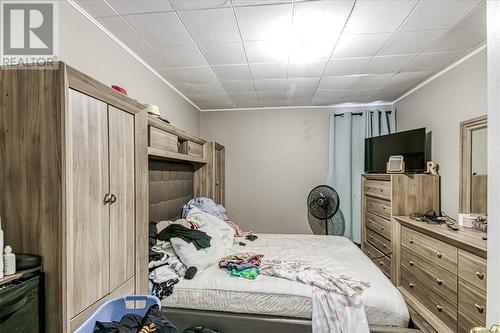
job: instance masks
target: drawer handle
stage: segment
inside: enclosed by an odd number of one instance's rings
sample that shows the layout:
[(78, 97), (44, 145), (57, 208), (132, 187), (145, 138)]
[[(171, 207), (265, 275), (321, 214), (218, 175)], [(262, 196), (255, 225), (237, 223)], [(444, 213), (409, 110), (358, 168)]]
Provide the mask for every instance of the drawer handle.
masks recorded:
[(409, 263), (410, 266), (413, 266), (414, 264), (414, 262), (410, 260)]
[(437, 281), (438, 285), (442, 285), (443, 282), (444, 281), (438, 278), (437, 280), (436, 278), (436, 283)]
[(385, 190), (381, 189), (380, 188), (380, 192), (383, 192)]
[(382, 244), (383, 248), (386, 248), (386, 244)]
[(409, 241), (410, 244), (413, 244), (414, 240), (410, 238)]
[(384, 228), (385, 227), (381, 226), (381, 230), (384, 230)]
[(442, 306), (438, 305), (436, 305), (436, 307), (438, 311), (438, 312), (442, 312), (443, 308)]
[(367, 251), (367, 254), (370, 255), (372, 253), (369, 251)]
[(484, 306), (481, 306), (477, 304), (474, 304), (479, 313), (483, 313), (484, 311)]
[(191, 146), (188, 146), (188, 151), (192, 150), (191, 149)]
[(443, 254), (439, 252), (436, 252), (436, 254), (438, 258), (442, 258)]
[(384, 263), (381, 261), (378, 263), (382, 266), (384, 266)]
[(414, 288), (415, 286), (416, 285), (410, 282), (409, 284), (410, 288)]
[(477, 271), (475, 273), (480, 280), (483, 280), (485, 275), (484, 273)]
[(373, 235), (372, 237), (370, 234), (369, 239), (373, 240)]

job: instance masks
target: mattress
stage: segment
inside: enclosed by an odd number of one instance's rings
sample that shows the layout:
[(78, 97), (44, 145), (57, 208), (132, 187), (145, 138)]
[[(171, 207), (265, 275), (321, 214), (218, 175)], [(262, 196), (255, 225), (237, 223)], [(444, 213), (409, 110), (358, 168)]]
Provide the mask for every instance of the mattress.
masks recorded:
[[(326, 268), (335, 274), (351, 276), (352, 278), (370, 282), (370, 287), (363, 292), (361, 299), (366, 308), (367, 318), (370, 325), (391, 325), (403, 327), (408, 326), (409, 316), (407, 306), (401, 294), (385, 275), (364, 254), (360, 249), (349, 240), (343, 237), (311, 235), (258, 234), (258, 239), (252, 242), (244, 239), (246, 246), (235, 245), (228, 253), (248, 251), (264, 254), (264, 259), (296, 260)], [(312, 290), (311, 286), (295, 281), (261, 275), (255, 280), (251, 280), (231, 276), (227, 271), (214, 266), (196, 274), (192, 280), (181, 280), (175, 287), (172, 295), (162, 300), (163, 306), (168, 307), (252, 314), (259, 314), (310, 319), (312, 307)]]

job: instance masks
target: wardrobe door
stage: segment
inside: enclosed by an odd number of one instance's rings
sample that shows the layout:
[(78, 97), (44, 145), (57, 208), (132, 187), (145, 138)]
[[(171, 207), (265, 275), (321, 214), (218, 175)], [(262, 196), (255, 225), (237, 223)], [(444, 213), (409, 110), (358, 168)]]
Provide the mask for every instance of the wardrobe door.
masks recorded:
[(70, 90), (69, 95), (69, 109), (67, 113), (68, 131), (67, 135), (68, 173), (67, 177), (68, 217), (67, 231), (68, 235), (68, 303), (70, 316), (73, 317), (106, 295), (109, 289), (109, 206), (104, 203), (104, 199), (109, 190), (108, 141), (107, 104), (76, 91)]
[(214, 201), (220, 204), (224, 204), (224, 150), (215, 148), (215, 186)]
[(134, 134), (134, 116), (112, 106), (108, 106), (109, 114), (109, 150), (110, 172), (110, 191), (112, 198), (110, 209), (110, 280), (110, 291), (114, 290), (134, 275), (135, 255), (135, 161)]

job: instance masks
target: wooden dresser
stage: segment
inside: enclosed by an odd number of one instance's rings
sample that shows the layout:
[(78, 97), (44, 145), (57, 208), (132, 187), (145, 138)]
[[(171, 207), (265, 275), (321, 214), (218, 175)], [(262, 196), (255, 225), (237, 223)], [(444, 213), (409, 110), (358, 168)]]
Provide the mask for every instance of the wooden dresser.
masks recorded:
[(440, 176), (417, 174), (364, 174), (362, 178), (362, 209), (361, 213), (362, 225), (361, 231), (362, 241), (362, 249), (385, 274), (393, 281), (397, 281), (399, 277), (399, 256), (394, 256), (399, 242), (399, 224), (394, 221), (393, 216), (402, 215), (408, 215), (415, 212), (427, 211), (432, 209), (438, 211), (440, 207), (439, 192)]
[(408, 217), (394, 217), (400, 226), (400, 242), (398, 251), (401, 255), (400, 278), (397, 284), (406, 301), (435, 329), (439, 332), (451, 332), (468, 333), (473, 326), (484, 326), (486, 317), (486, 251), (487, 241), (483, 239), (484, 233), (468, 229), (453, 231), (445, 225), (433, 225), (413, 220)]

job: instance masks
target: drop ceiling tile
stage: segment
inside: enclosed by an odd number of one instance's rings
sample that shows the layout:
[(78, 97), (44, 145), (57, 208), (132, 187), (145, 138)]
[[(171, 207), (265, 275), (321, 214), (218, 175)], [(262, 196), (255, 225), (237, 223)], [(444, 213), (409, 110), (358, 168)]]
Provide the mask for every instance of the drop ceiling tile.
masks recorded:
[(171, 66), (167, 61), (145, 42), (143, 38), (139, 35), (119, 16), (113, 17), (97, 18), (98, 22), (101, 24), (147, 63), (154, 68), (167, 68)]
[(324, 75), (326, 76), (345, 75), (356, 75), (361, 73), (361, 72), (371, 59), (373, 57), (359, 57), (355, 58), (338, 58), (330, 60), (327, 65)]
[(193, 41), (174, 12), (163, 12), (161, 13), (145, 14), (129, 15), (123, 16), (134, 28), (144, 38), (154, 47), (159, 46), (164, 46), (184, 44), (189, 44)]
[(266, 99), (259, 101), (260, 108), (261, 107), (276, 107), (289, 106), (289, 102), (287, 99), (283, 98), (278, 98), (280, 99)]
[(228, 94), (232, 101), (235, 102), (244, 102), (242, 101), (251, 102), (257, 102), (258, 100), (257, 95), (255, 91), (252, 91), (248, 92), (232, 92)]
[(331, 43), (335, 44), (348, 18), (354, 4), (354, 0), (348, 0), (344, 1), (338, 0), (336, 1), (314, 1), (296, 2), (293, 9), (293, 27), (292, 32), (293, 38), (303, 42), (312, 41), (316, 42)]
[(247, 41), (252, 40), (271, 40), (277, 43), (283, 40), (286, 40), (291, 28), (292, 20), (292, 4), (276, 4), (278, 5), (256, 6), (250, 6), (236, 7), (235, 9), (238, 23), (243, 40)]
[(157, 69), (157, 72), (166, 80), (173, 85), (176, 86), (180, 85), (184, 83), (184, 81), (177, 73), (174, 68), (167, 68), (165, 69)]
[(461, 52), (445, 52), (441, 53), (424, 53), (418, 56), (408, 65), (401, 71), (415, 72), (420, 71), (435, 71), (440, 69), (458, 59), (463, 53)]
[(487, 16), (486, 3), (484, 0), (480, 6), (479, 6), (461, 22), (456, 26), (458, 27), (477, 26), (482, 25), (486, 25), (487, 21), (486, 16)]
[(209, 9), (216, 8), (231, 7), (231, 3), (230, 0), (205, 0), (201, 1), (185, 0), (170, 0), (170, 1), (174, 8), (178, 11), (190, 10)]
[(482, 0), (462, 0), (458, 1), (454, 0), (434, 0), (432, 1), (420, 1), (408, 19), (401, 27), (400, 31), (415, 31), (424, 30), (449, 29), (458, 23), (478, 5)]
[(464, 52), (485, 41), (486, 39), (486, 28), (485, 24), (480, 26), (470, 26), (452, 29), (446, 36), (441, 39), (435, 44), (425, 51), (427, 52), (443, 52), (460, 51)]
[(257, 91), (257, 95), (260, 101), (265, 101), (280, 99), (286, 99), (286, 94), (287, 96), (286, 90), (282, 90), (278, 91)]
[(318, 87), (318, 89), (346, 89), (350, 87), (357, 77), (358, 76), (325, 76), (321, 78), (320, 83)]
[(250, 64), (250, 67), (252, 74), (253, 79), (272, 79), (287, 78), (287, 63), (261, 63), (257, 64)]
[(139, 1), (135, 0), (105, 0), (121, 15), (133, 14), (148, 13), (154, 13), (159, 12), (174, 11), (168, 0), (143, 0)]
[(374, 96), (381, 90), (377, 88), (372, 88), (374, 89), (349, 89), (344, 97), (346, 99), (347, 99), (352, 102), (362, 103), (375, 101), (374, 100)]
[(231, 92), (246, 92), (255, 90), (253, 81), (249, 80), (230, 80), (228, 81), (221, 81), (222, 84), (225, 89), (228, 93)]
[(361, 75), (356, 78), (350, 87), (352, 89), (371, 89), (380, 88), (388, 84), (392, 77), (394, 77), (395, 73), (389, 74), (366, 75)]
[(202, 66), (198, 67), (194, 67), (176, 68), (176, 71), (179, 76), (188, 83), (196, 83), (213, 82), (217, 82), (218, 80), (216, 76), (209, 66)]
[(229, 42), (240, 41), (238, 29), (232, 8), (221, 8), (219, 9), (200, 10), (190, 11), (185, 11), (179, 12), (179, 15), (197, 43)]
[(255, 88), (258, 91), (273, 91), (282, 90), (286, 89), (287, 84), (287, 80), (285, 79), (265, 79), (261, 80), (254, 80)]
[(434, 72), (428, 71), (424, 71), (420, 72), (401, 72), (396, 74), (388, 83), (384, 88), (385, 92), (389, 91), (396, 92), (400, 94), (415, 86), (420, 82), (433, 73)]
[(76, 3), (81, 7), (94, 18), (98, 18), (112, 16), (117, 16), (118, 14), (103, 0), (76, 0)]
[(420, 53), (436, 41), (448, 31), (445, 29), (441, 29), (437, 30), (418, 31), (408, 32), (397, 32), (382, 49), (379, 54), (382, 55), (411, 54)]
[(247, 64), (241, 65), (228, 65), (212, 66), (212, 69), (220, 80), (250, 80), (252, 79), (249, 68)]
[(264, 5), (277, 4), (281, 4), (292, 3), (293, 0), (234, 0), (232, 1), (235, 7), (238, 6), (249, 6)]
[(231, 101), (229, 97), (226, 93), (216, 93), (214, 94), (192, 94), (186, 95), (195, 103), (222, 103), (231, 102)]
[(314, 90), (305, 91), (287, 90), (287, 99), (296, 100), (311, 100), (316, 91)]
[(233, 102), (229, 101), (224, 101), (222, 102), (212, 102), (204, 105), (206, 106), (200, 109), (204, 110), (208, 110), (225, 109), (234, 109), (235, 106)]
[(241, 42), (231, 42), (227, 43), (220, 43), (202, 44), (198, 44), (200, 48), (207, 60), (211, 65), (243, 64), (246, 64), (246, 58), (244, 50)]
[(348, 90), (342, 89), (318, 89), (314, 95), (313, 99), (319, 99), (333, 101), (346, 95), (347, 91)]
[(288, 78), (299, 78), (316, 77), (320, 77), (324, 72), (327, 61), (326, 60), (322, 61), (313, 61), (305, 62), (289, 63), (288, 68)]
[(313, 98), (311, 101), (311, 105), (318, 106), (328, 106), (339, 103), (339, 100), (341, 99), (337, 98), (325, 99)]
[(287, 47), (282, 47), (278, 44), (271, 41), (245, 41), (244, 44), (246, 54), (248, 58), (248, 62), (253, 63), (280, 62), (288, 61), (289, 52)]
[(188, 83), (180, 84), (178, 88), (187, 95), (194, 94), (218, 94), (225, 93), (225, 90), (219, 82), (210, 82), (206, 83)]
[(411, 55), (402, 55), (380, 56), (375, 56), (363, 71), (362, 74), (381, 74), (394, 73), (398, 72), (418, 55), (415, 54)]
[(318, 85), (320, 78), (318, 77), (314, 78), (289, 78), (287, 81), (287, 90), (292, 92), (299, 91), (314, 91)]
[(391, 33), (395, 31), (408, 15), (417, 2), (416, 0), (408, 1), (391, 1), (379, 0), (375, 1), (371, 0), (358, 0), (355, 5), (353, 11), (345, 28), (344, 33)]
[(182, 45), (168, 46), (156, 47), (156, 50), (169, 62), (171, 66), (176, 67), (185, 67), (200, 66), (207, 65), (206, 60), (198, 49), (196, 45), (193, 44), (189, 45)]
[(381, 48), (391, 35), (389, 34), (343, 34), (340, 39), (333, 53), (333, 58), (339, 58), (362, 57), (371, 56), (375, 55), (380, 48)]
[(257, 100), (255, 101), (234, 101), (235, 106), (238, 108), (257, 108), (261, 106), (259, 101)]

